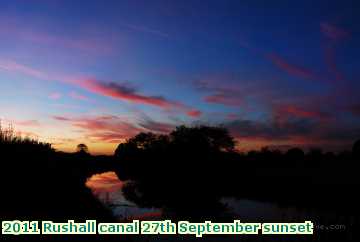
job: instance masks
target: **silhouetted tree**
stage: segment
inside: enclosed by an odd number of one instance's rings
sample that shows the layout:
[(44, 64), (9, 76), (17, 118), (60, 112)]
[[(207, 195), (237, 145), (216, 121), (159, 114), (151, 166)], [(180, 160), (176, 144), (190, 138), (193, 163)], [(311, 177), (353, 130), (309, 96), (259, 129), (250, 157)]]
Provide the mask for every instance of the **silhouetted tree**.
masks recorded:
[(196, 145), (196, 149), (202, 149), (216, 151), (233, 151), (235, 144), (233, 137), (231, 137), (227, 129), (220, 127), (215, 127), (203, 126), (191, 128), (184, 126), (178, 126), (174, 131), (170, 133), (170, 137), (173, 143), (180, 145), (184, 145), (189, 146)]
[[(219, 192), (223, 182), (221, 178), (223, 174), (224, 163), (228, 159), (226, 155), (234, 150), (235, 142), (226, 129), (219, 127), (209, 127), (205, 126), (191, 127), (180, 126), (168, 135), (159, 135), (151, 133), (141, 133), (119, 145), (115, 152), (115, 156), (119, 161), (116, 171), (120, 179), (132, 182), (127, 182), (124, 188), (124, 193), (127, 198), (142, 206), (169, 207), (177, 211), (181, 210), (181, 214), (187, 211), (194, 211), (202, 212), (211, 206), (213, 210), (218, 206)], [(190, 206), (197, 209), (188, 209)]]
[(89, 152), (88, 146), (85, 144), (78, 144), (76, 148), (76, 151), (77, 153), (88, 154)]

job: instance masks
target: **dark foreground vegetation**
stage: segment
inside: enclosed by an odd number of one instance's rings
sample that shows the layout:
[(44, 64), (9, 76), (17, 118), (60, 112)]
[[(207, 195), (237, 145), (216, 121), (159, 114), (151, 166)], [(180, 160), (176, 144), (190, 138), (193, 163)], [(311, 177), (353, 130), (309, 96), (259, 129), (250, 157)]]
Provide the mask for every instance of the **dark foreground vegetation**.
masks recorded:
[[(95, 219), (99, 221), (115, 221), (110, 211), (103, 206), (92, 194), (90, 190), (84, 186), (86, 180), (91, 174), (109, 169), (103, 164), (108, 164), (108, 158), (105, 162), (103, 157), (92, 157), (86, 153), (80, 152), (69, 154), (55, 151), (50, 144), (42, 143), (32, 139), (27, 138), (23, 138), (15, 134), (11, 128), (4, 129), (0, 129), (0, 166), (1, 188), (0, 214), (1, 220), (47, 220), (60, 222), (64, 222), (69, 219), (73, 219), (80, 222), (89, 219)], [(5, 236), (0, 239), (17, 241), (21, 239), (28, 240), (23, 236)], [(52, 240), (63, 239), (66, 236), (52, 236), (46, 238)]]
[[(2, 190), (0, 214), (2, 220), (22, 219), (31, 220), (50, 220), (62, 222), (72, 218), (79, 222), (89, 219), (111, 222), (115, 220), (110, 211), (101, 204), (85, 186), (85, 180), (93, 174), (114, 170), (120, 179), (127, 182), (122, 191), (127, 199), (143, 207), (160, 207), (169, 219), (177, 220), (184, 219), (193, 221), (214, 220), (232, 220), (231, 214), (226, 214), (226, 208), (219, 200), (224, 197), (231, 197), (270, 202), (284, 207), (294, 206), (300, 209), (309, 209), (313, 211), (329, 211), (335, 213), (347, 227), (346, 237), (355, 232), (354, 227), (359, 221), (359, 181), (360, 141), (356, 142), (350, 151), (346, 151), (336, 154), (313, 149), (306, 153), (297, 147), (284, 152), (277, 150), (264, 149), (243, 154), (235, 151), (235, 141), (224, 128), (203, 126), (190, 128), (182, 126), (167, 135), (161, 135), (150, 133), (141, 133), (118, 146), (113, 157), (93, 156), (87, 153), (86, 146), (80, 145), (78, 152), (71, 154), (53, 151), (50, 144), (16, 136), (12, 129), (0, 130), (0, 172)], [(327, 240), (344, 238), (344, 234), (324, 236)]]
[[(293, 148), (285, 152), (265, 148), (260, 151), (253, 151), (243, 154), (235, 152), (235, 142), (226, 129), (215, 127), (208, 127), (204, 126), (189, 128), (182, 126), (176, 129), (168, 135), (159, 135), (151, 133), (142, 133), (119, 145), (115, 153), (117, 167), (116, 171), (120, 179), (128, 181), (123, 189), (125, 196), (130, 200), (141, 206), (163, 208), (173, 220), (190, 219), (197, 221), (212, 220), (229, 220), (232, 216), (226, 213), (226, 209), (219, 200), (224, 197), (230, 197), (267, 202), (283, 207), (294, 207), (300, 210), (310, 211), (316, 222), (340, 224), (347, 226), (347, 230), (339, 233), (327, 233), (322, 231), (326, 235), (315, 236), (326, 240), (341, 239), (354, 234), (354, 227), (359, 221), (359, 183), (360, 141), (356, 142), (350, 151), (345, 151), (337, 154), (331, 153), (324, 153), (319, 149), (313, 149), (306, 153), (298, 148)], [(298, 218), (294, 217), (281, 222), (299, 222)], [(322, 218), (321, 214), (333, 214), (332, 219)]]

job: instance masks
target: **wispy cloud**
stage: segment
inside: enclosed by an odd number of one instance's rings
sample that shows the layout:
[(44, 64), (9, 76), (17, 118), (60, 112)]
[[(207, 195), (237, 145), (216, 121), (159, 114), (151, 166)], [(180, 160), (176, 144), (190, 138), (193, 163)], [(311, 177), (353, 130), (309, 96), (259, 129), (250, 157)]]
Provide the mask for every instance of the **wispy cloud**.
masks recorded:
[(109, 115), (107, 116), (100, 116), (90, 117), (74, 118), (62, 116), (54, 116), (53, 118), (58, 121), (69, 122), (73, 127), (84, 131), (85, 138), (91, 140), (100, 142), (113, 143), (120, 143), (125, 139), (131, 137), (143, 130), (134, 125), (129, 121), (123, 118), (120, 118), (116, 116)]
[(212, 80), (204, 80), (198, 81), (194, 83), (196, 89), (202, 92), (212, 93), (207, 95), (203, 99), (205, 102), (215, 104), (221, 104), (227, 106), (240, 106), (244, 104), (242, 92), (244, 92), (238, 88), (240, 87), (234, 85), (226, 84), (226, 77), (215, 77), (216, 81)]
[(159, 133), (168, 133), (174, 129), (176, 127), (172, 124), (171, 124), (163, 122), (158, 122), (151, 119), (147, 119), (145, 120), (140, 122), (139, 125), (143, 128), (152, 132)]
[(93, 79), (81, 81), (79, 83), (82, 87), (91, 92), (101, 95), (111, 97), (118, 100), (127, 101), (133, 103), (150, 105), (159, 107), (164, 108), (169, 108), (177, 104), (167, 100), (163, 97), (159, 96), (147, 96), (136, 92), (135, 88), (129, 86), (129, 84), (119, 84), (114, 82), (106, 83)]
[(186, 105), (182, 103), (169, 100), (164, 97), (160, 96), (152, 96), (141, 94), (133, 87), (126, 83), (121, 84), (113, 82), (106, 83), (95, 79), (88, 79), (86, 80), (82, 80), (77, 82), (79, 85), (88, 91), (104, 96), (111, 97), (111, 98), (132, 103), (147, 105), (158, 107), (168, 111), (173, 109), (178, 110), (185, 112), (188, 116), (192, 117), (196, 117), (200, 116), (201, 112)]
[(307, 68), (290, 62), (284, 58), (277, 54), (273, 53), (269, 54), (265, 55), (265, 57), (272, 62), (275, 66), (291, 75), (299, 77), (304, 79), (317, 80), (322, 80), (323, 78), (316, 74), (311, 70)]
[[(290, 60), (279, 54), (258, 48), (255, 47), (246, 42), (241, 42), (240, 45), (250, 51), (254, 54), (269, 61), (277, 68), (285, 72), (294, 77), (297, 77), (303, 79), (315, 81), (327, 82), (331, 81), (331, 79), (319, 72), (315, 71), (304, 64), (295, 63), (297, 61)], [(334, 38), (340, 39), (341, 34), (333, 30), (335, 33), (327, 33)], [(329, 26), (325, 24), (325, 26), (321, 28), (329, 28), (326, 31), (331, 32)]]
[(228, 106), (240, 106), (243, 102), (243, 101), (242, 97), (238, 96), (228, 95), (231, 93), (216, 93), (218, 94), (211, 95), (204, 97), (204, 101), (209, 103), (222, 104)]
[(275, 66), (293, 76), (296, 76), (300, 78), (306, 79), (326, 82), (336, 80), (344, 80), (345, 78), (343, 73), (339, 69), (336, 64), (335, 51), (335, 45), (339, 42), (350, 37), (350, 33), (347, 31), (335, 25), (331, 24), (327, 22), (321, 22), (320, 25), (320, 30), (323, 35), (331, 42), (325, 46), (324, 51), (325, 58), (325, 62), (334, 76), (329, 78), (321, 74), (315, 72), (309, 68), (292, 62), (275, 53), (265, 54), (265, 58), (271, 61)]
[(63, 116), (53, 116), (54, 119), (60, 121), (71, 121), (71, 119)]
[[(125, 101), (132, 103), (154, 106), (161, 108), (168, 111), (173, 110), (181, 111), (190, 117), (198, 117), (201, 115), (201, 111), (193, 108), (181, 102), (169, 100), (161, 96), (151, 96), (142, 94), (128, 83), (103, 82), (96, 79), (86, 79), (72, 78), (66, 75), (61, 74), (51, 75), (48, 73), (11, 60), (0, 60), (0, 69), (15, 74), (19, 74), (28, 76), (42, 80), (52, 80), (80, 87), (90, 92), (100, 95), (110, 97), (114, 99)], [(73, 92), (72, 92), (68, 95), (74, 99), (89, 100), (86, 96)], [(53, 93), (48, 97), (55, 99), (59, 98), (58, 94)]]
[(135, 31), (140, 32), (146, 33), (158, 36), (164, 38), (168, 38), (170, 37), (169, 34), (166, 33), (162, 31), (155, 29), (144, 26), (137, 25), (131, 24), (123, 24), (123, 26), (127, 27), (127, 28)]
[(50, 77), (47, 73), (35, 68), (29, 67), (29, 66), (18, 63), (12, 60), (2, 59), (0, 59), (0, 69), (8, 72), (13, 73), (30, 76), (39, 79), (50, 79)]
[(138, 126), (148, 131), (156, 133), (168, 133), (173, 130), (176, 126), (177, 125), (173, 122), (167, 122), (159, 121), (155, 120), (149, 116), (145, 113), (141, 111), (137, 110), (135, 110), (136, 118)]
[(58, 121), (67, 122), (75, 128), (79, 129), (84, 132), (85, 137), (90, 140), (101, 142), (112, 143), (119, 143), (128, 138), (132, 137), (141, 132), (145, 132), (166, 133), (171, 131), (175, 126), (169, 123), (159, 122), (153, 120), (147, 116), (142, 115), (139, 121), (135, 122), (130, 120), (126, 118), (113, 115), (104, 115), (102, 116), (82, 117), (76, 118), (61, 116), (53, 116), (54, 119)]
[(191, 117), (196, 118), (200, 117), (202, 114), (203, 113), (199, 110), (193, 109), (195, 110), (190, 110), (186, 112), (187, 115)]
[(325, 62), (327, 65), (330, 71), (334, 76), (335, 77), (334, 79), (338, 81), (342, 81), (346, 80), (346, 78), (344, 74), (339, 69), (336, 60), (336, 46), (342, 41), (346, 39), (350, 38), (350, 32), (347, 31), (335, 25), (331, 24), (327, 22), (324, 22), (320, 23), (320, 30), (325, 37), (326, 37), (328, 41), (329, 42), (325, 44), (324, 49), (324, 56)]
[(301, 118), (312, 119), (325, 120), (330, 118), (330, 114), (321, 111), (311, 110), (299, 107), (295, 105), (282, 105), (275, 107), (275, 115), (281, 119), (292, 117)]

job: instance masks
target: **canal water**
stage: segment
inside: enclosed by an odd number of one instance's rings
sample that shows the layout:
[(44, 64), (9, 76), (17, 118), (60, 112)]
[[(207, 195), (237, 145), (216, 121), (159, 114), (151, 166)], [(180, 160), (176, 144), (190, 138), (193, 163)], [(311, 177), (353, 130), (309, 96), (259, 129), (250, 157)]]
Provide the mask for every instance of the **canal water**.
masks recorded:
[[(297, 208), (293, 207), (281, 207), (275, 204), (250, 200), (230, 198), (224, 198), (220, 201), (226, 205), (229, 213), (233, 215), (234, 219), (238, 219), (244, 222), (297, 222), (312, 221), (314, 224), (314, 230), (317, 235), (323, 238), (343, 238), (344, 236), (348, 238), (352, 237), (351, 226), (352, 222), (352, 218), (346, 217), (342, 217), (337, 214), (315, 210)], [(86, 181), (86, 186), (90, 188), (95, 196), (106, 206), (110, 207), (115, 216), (121, 221), (137, 219), (144, 220), (161, 220), (166, 219), (160, 209), (152, 208), (141, 208), (126, 199), (121, 191), (125, 183), (117, 178), (116, 172), (106, 172), (92, 176)], [(156, 237), (150, 237), (145, 241), (167, 241), (165, 236), (161, 240)], [(168, 241), (182, 241), (181, 238), (170, 237)], [(296, 237), (286, 239), (286, 241), (297, 241)], [(232, 241), (233, 237), (226, 236), (226, 241)], [(320, 226), (325, 226), (321, 230)], [(218, 241), (215, 239), (208, 241)]]
[(86, 182), (86, 186), (90, 188), (95, 196), (106, 206), (110, 207), (115, 216), (121, 220), (139, 219), (150, 218), (154, 218), (161, 217), (161, 210), (154, 208), (141, 208), (137, 206), (133, 203), (127, 200), (122, 193), (122, 189), (124, 182), (118, 179), (117, 175), (113, 172), (104, 172), (106, 173), (97, 174), (90, 177)]

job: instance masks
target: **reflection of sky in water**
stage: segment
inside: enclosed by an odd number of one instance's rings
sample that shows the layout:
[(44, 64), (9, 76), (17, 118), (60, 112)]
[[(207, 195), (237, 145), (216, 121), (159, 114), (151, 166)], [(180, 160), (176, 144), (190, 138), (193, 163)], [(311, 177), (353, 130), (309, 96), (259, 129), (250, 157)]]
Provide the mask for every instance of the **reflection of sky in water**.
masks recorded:
[[(136, 205), (126, 200), (122, 193), (121, 189), (125, 182), (120, 181), (114, 172), (105, 172), (107, 173), (98, 174), (91, 177), (87, 180), (86, 184), (103, 203), (108, 206), (109, 203), (116, 204), (121, 204), (125, 206), (121, 206), (111, 207), (115, 216), (120, 220), (130, 220), (134, 219), (145, 220), (152, 220), (150, 219), (163, 220), (167, 217), (163, 217), (160, 210), (156, 209), (146, 209), (137, 207)], [(283, 208), (271, 203), (259, 202), (251, 200), (240, 200), (232, 198), (225, 198), (221, 200), (228, 208), (234, 219), (238, 219), (244, 222), (303, 222), (306, 220), (311, 220), (316, 224), (317, 219), (314, 213), (293, 208)], [(185, 241), (183, 236), (163, 236), (143, 236), (141, 241), (158, 242), (170, 241), (172, 242)], [(242, 238), (238, 236), (207, 236), (206, 241), (210, 242), (227, 241), (225, 242), (240, 241), (247, 241), (248, 237)], [(199, 241), (199, 238), (194, 237), (186, 237), (186, 241)]]
[(122, 205), (120, 206), (112, 206), (112, 210), (115, 215), (120, 218), (128, 218), (153, 217), (157, 217), (161, 215), (160, 209), (142, 208), (138, 208), (135, 204), (131, 202), (126, 200), (121, 190), (124, 184), (121, 180), (119, 180), (115, 172), (106, 172), (104, 173), (94, 175), (87, 180), (86, 186), (90, 188), (95, 196), (97, 196), (99, 200), (108, 205), (111, 204)]
[[(271, 203), (261, 202), (251, 200), (228, 198), (222, 199), (222, 203), (226, 204), (229, 210), (236, 219), (240, 219), (244, 221), (259, 222), (282, 222), (313, 220), (319, 217), (319, 211), (316, 212), (292, 207), (283, 208)], [(113, 206), (112, 209), (113, 213), (119, 218), (130, 218), (147, 219), (161, 216), (161, 210), (148, 208), (139, 208), (133, 203), (126, 200), (121, 190), (125, 182), (120, 181), (114, 171), (105, 173), (94, 175), (87, 180), (86, 184), (98, 198), (102, 202), (107, 205), (112, 204), (122, 205), (120, 206)]]
[(100, 193), (109, 192), (113, 192), (117, 191), (121, 189), (124, 183), (118, 179), (117, 175), (113, 172), (104, 172), (106, 173), (96, 174), (90, 177), (86, 182), (86, 186), (90, 188), (95, 194)]

